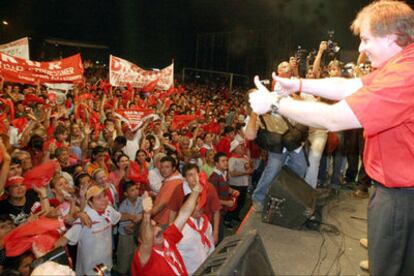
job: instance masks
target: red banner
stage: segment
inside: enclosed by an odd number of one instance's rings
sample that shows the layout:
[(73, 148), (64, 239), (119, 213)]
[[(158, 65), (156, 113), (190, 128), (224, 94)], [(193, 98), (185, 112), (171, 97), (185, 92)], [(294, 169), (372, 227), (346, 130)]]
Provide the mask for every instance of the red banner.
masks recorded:
[(112, 86), (127, 86), (128, 83), (137, 88), (141, 88), (145, 87), (152, 82), (154, 83), (156, 82), (155, 88), (159, 90), (167, 90), (173, 85), (174, 65), (173, 63), (169, 66), (162, 69), (158, 71), (149, 70), (145, 70), (130, 62), (126, 60), (110, 55), (110, 82)]
[(82, 81), (84, 71), (80, 54), (75, 55), (64, 59), (48, 62), (39, 62), (10, 56), (0, 52), (0, 74), (4, 77), (6, 81), (35, 85), (38, 81), (41, 83), (70, 83)]
[(152, 117), (156, 116), (158, 115), (153, 114), (154, 112), (153, 110), (141, 109), (119, 109), (115, 111), (115, 116), (119, 117), (119, 118), (127, 124), (132, 131), (136, 130), (141, 126), (144, 121)]

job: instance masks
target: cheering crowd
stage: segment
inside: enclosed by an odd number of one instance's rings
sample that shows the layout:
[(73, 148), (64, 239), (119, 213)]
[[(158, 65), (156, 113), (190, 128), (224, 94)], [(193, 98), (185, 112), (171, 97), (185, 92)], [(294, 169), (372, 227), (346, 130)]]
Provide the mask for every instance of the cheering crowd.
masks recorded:
[[(355, 64), (344, 65), (337, 57), (323, 65), (323, 56), (332, 50), (329, 42), (321, 41), (315, 60), (303, 61), (294, 56), (278, 64), (273, 82), (267, 88), (271, 91), (291, 91), (284, 98), (272, 98), (273, 105), (265, 101), (270, 94), (259, 81), (255, 80), (258, 90), (235, 89), (231, 92), (223, 87), (190, 83), (175, 84), (166, 91), (157, 91), (153, 82), (140, 89), (130, 86), (114, 87), (107, 83), (105, 69), (86, 68), (84, 81), (65, 91), (52, 90), (42, 85), (22, 85), (1, 80), (0, 85), (0, 160), (1, 164), (0, 181), (0, 262), (2, 275), (44, 275), (53, 264), (40, 262), (46, 255), (64, 251), (69, 257), (69, 266), (79, 275), (99, 274), (103, 270), (122, 275), (192, 275), (226, 235), (242, 221), (244, 212), (251, 205), (255, 212), (264, 212), (264, 201), (270, 185), (283, 166), (287, 166), (314, 188), (323, 188), (334, 198), (342, 189), (351, 188), (356, 198), (366, 198), (371, 181), (362, 162), (364, 138), (362, 130), (334, 131), (353, 127), (330, 127), (330, 132), (313, 116), (304, 119), (295, 113), (295, 104), (304, 113), (317, 111), (311, 106), (341, 106), (340, 97), (327, 99), (300, 92), (311, 91), (311, 83), (332, 83), (342, 77), (351, 82), (370, 73), (372, 69), (364, 54), (370, 49), (364, 39), (366, 50), (362, 52)], [(367, 40), (371, 36), (356, 22), (354, 28)], [(310, 128), (289, 118), (309, 121)], [(383, 248), (374, 239), (371, 248)], [(393, 44), (387, 44), (392, 51), (401, 50)], [(124, 115), (132, 113), (141, 115), (133, 119)], [(369, 254), (387, 254), (380, 249)], [(378, 261), (381, 257), (370, 255), (370, 259)], [(63, 267), (53, 267), (58, 271), (64, 271)], [(373, 269), (381, 267), (377, 261)], [(298, 76), (302, 70), (307, 76)], [(410, 264), (404, 264), (410, 272)], [(372, 54), (370, 60), (377, 61)]]
[[(268, 131), (281, 134), (299, 125), (284, 118), (266, 115), (260, 120), (247, 104), (247, 94), (242, 89), (230, 91), (223, 88), (190, 83), (180, 85), (167, 91), (112, 87), (98, 77), (103, 71), (91, 68), (84, 73), (88, 81), (68, 91), (51, 91), (40, 85), (34, 87), (2, 82), (1, 110), (2, 114), (0, 150), (2, 163), (0, 181), (2, 200), (0, 204), (1, 223), (2, 269), (29, 276), (33, 260), (56, 248), (65, 247), (77, 275), (90, 274), (101, 264), (111, 271), (115, 259), (114, 271), (120, 274), (178, 274), (193, 273), (223, 238), (225, 228), (234, 229), (242, 220), (242, 209), (249, 206), (250, 192), (255, 211), (261, 211), (268, 187), (283, 165), (287, 165), (316, 188), (319, 174), (319, 186), (331, 186), (336, 193), (342, 184), (356, 182), (360, 150), (357, 143), (362, 133), (329, 133), (325, 130), (302, 128), (302, 136), (292, 148), (269, 149), (254, 142), (265, 122)], [(314, 63), (307, 68), (307, 78), (340, 76), (343, 72), (342, 65), (337, 59), (325, 66), (321, 66), (321, 58), (328, 45), (323, 41)], [(118, 115), (117, 110), (143, 110), (152, 116), (143, 117), (136, 129)], [(277, 69), (278, 75), (286, 77), (298, 77), (298, 61), (292, 56), (289, 61), (280, 63)], [(305, 94), (293, 96), (308, 101), (321, 101)], [(334, 160), (332, 176), (327, 176), (330, 157)], [(364, 72), (358, 64), (351, 73), (359, 74)], [(343, 180), (346, 159), (349, 165)], [(330, 135), (335, 138), (324, 147)]]

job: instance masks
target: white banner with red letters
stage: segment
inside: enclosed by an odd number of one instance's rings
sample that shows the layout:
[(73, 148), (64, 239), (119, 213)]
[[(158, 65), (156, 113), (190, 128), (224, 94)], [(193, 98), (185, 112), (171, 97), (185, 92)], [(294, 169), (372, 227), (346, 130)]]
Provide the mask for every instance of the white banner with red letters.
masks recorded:
[(8, 55), (24, 59), (29, 59), (29, 42), (28, 37), (25, 37), (18, 40), (5, 44), (0, 45), (0, 52), (2, 52)]
[(72, 83), (81, 82), (83, 79), (83, 73), (84, 71), (80, 54), (75, 55), (64, 59), (47, 62), (39, 62), (10, 56), (4, 53), (0, 53), (0, 74), (4, 77), (6, 81), (35, 85), (37, 82), (44, 83)]
[(145, 120), (147, 120), (151, 118), (156, 119), (160, 117), (156, 114), (154, 114), (154, 111), (149, 109), (133, 108), (129, 109), (120, 109), (116, 110), (114, 114), (128, 125), (129, 128), (133, 131), (137, 130), (142, 124)]
[(110, 55), (110, 84), (113, 86), (127, 86), (128, 83), (134, 87), (139, 88), (143, 88), (148, 84), (157, 80), (158, 80), (155, 88), (159, 90), (167, 90), (173, 85), (174, 79), (174, 63), (158, 71), (149, 70), (145, 70), (130, 62), (121, 58)]

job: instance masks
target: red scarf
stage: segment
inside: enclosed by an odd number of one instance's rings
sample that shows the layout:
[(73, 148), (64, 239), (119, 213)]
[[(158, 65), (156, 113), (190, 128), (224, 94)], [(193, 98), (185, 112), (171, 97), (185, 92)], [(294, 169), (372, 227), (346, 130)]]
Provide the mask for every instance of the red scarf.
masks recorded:
[(164, 258), (172, 270), (173, 270), (176, 275), (187, 275), (185, 268), (180, 262), (178, 256), (176, 256), (173, 250), (172, 251), (167, 240), (164, 240), (164, 244), (162, 247), (156, 246), (153, 247), (156, 252)]
[(209, 223), (209, 221), (206, 215), (204, 213), (201, 217), (203, 218), (203, 223), (200, 230), (197, 227), (191, 219), (190, 217), (187, 221), (187, 224), (193, 229), (199, 233), (201, 238), (202, 244), (208, 247), (209, 248), (211, 248), (211, 243), (207, 237), (205, 233), (208, 227)]

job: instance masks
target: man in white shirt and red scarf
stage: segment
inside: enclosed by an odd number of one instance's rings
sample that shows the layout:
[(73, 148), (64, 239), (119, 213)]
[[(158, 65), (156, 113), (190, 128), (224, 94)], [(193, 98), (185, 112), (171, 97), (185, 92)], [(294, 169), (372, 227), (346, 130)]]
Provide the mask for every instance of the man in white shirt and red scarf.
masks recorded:
[(144, 194), (143, 205), (144, 216), (141, 223), (139, 240), (140, 244), (134, 256), (131, 268), (131, 275), (188, 275), (186, 268), (181, 255), (177, 249), (177, 244), (183, 237), (181, 231), (194, 210), (198, 197), (202, 190), (197, 177), (197, 183), (193, 189), (188, 199), (180, 210), (178, 215), (174, 222), (167, 227), (164, 232), (155, 222), (151, 220), (151, 214), (153, 206), (152, 200), (147, 193)]
[[(187, 221), (182, 230), (183, 239), (177, 244), (177, 248), (182, 257), (188, 273), (192, 275), (214, 250), (215, 246), (214, 247), (215, 242), (213, 236), (213, 228), (208, 217), (205, 213), (208, 203), (211, 199), (207, 198), (211, 188), (216, 192), (213, 185), (202, 181), (202, 176), (199, 177), (203, 188), (203, 192), (200, 196), (197, 204), (191, 216)], [(199, 182), (198, 178), (199, 174), (197, 166), (193, 167), (188, 165), (185, 174), (188, 186), (193, 187)], [(186, 201), (190, 194), (186, 194), (184, 201)], [(221, 207), (219, 201), (217, 196), (219, 207)], [(211, 185), (210, 189), (207, 185)]]

